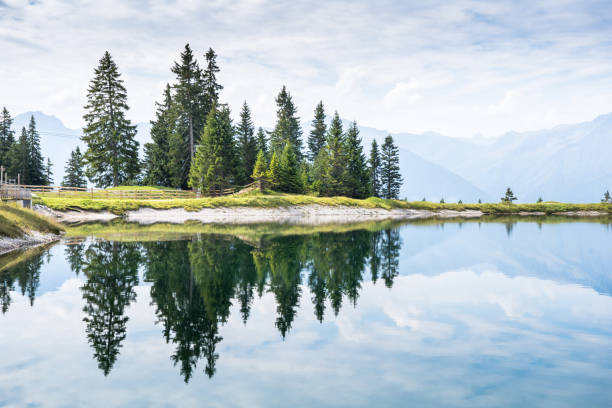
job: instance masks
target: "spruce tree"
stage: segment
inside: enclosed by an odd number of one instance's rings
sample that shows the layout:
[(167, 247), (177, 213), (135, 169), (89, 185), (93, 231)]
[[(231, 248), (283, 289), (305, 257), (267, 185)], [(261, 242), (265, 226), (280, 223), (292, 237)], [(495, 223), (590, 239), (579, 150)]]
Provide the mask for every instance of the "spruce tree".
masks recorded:
[(612, 203), (612, 198), (610, 194), (609, 190), (606, 190), (603, 197), (602, 202), (607, 203)]
[(7, 170), (9, 177), (14, 178), (16, 181), (19, 177), (21, 184), (29, 184), (28, 176), (29, 170), (28, 171), (29, 148), (28, 132), (25, 127), (22, 127), (21, 135), (18, 139), (12, 146), (8, 154)]
[(267, 165), (264, 153), (262, 150), (259, 150), (257, 157), (252, 174), (251, 173), (251, 178), (255, 180), (266, 178), (267, 174)]
[(369, 195), (369, 175), (365, 157), (361, 143), (361, 139), (359, 136), (359, 130), (355, 121), (353, 122), (346, 133), (344, 144), (346, 163), (346, 170), (343, 183), (346, 195), (350, 197), (362, 199)]
[(71, 152), (70, 157), (66, 164), (65, 169), (65, 174), (62, 182), (62, 186), (83, 188), (87, 188), (87, 183), (84, 172), (83, 167), (83, 157), (79, 147), (77, 145), (76, 149)]
[(236, 170), (236, 155), (233, 137), (233, 127), (231, 121), (229, 108), (224, 106), (219, 109), (215, 103), (209, 113), (206, 126), (203, 132), (200, 145), (197, 150), (189, 176), (189, 185), (204, 192), (215, 194), (220, 190), (227, 188), (235, 182)]
[(267, 175), (268, 179), (271, 184), (273, 189), (278, 189), (281, 183), (281, 179), (280, 164), (279, 158), (277, 155), (276, 151), (274, 151), (271, 158), (269, 168)]
[(27, 157), (27, 162), (25, 165), (26, 170), (25, 179), (23, 174), (22, 176), (22, 184), (39, 185), (45, 185), (45, 173), (44, 162), (41, 151), (40, 144), (40, 137), (36, 127), (36, 123), (33, 115), (32, 115), (28, 126), (27, 135), (27, 148), (28, 152)]
[(377, 142), (374, 139), (371, 146), (369, 162), (369, 179), (370, 195), (374, 197), (380, 197), (381, 192), (380, 177), (380, 156)]
[(262, 151), (267, 162), (269, 155), (268, 144), (266, 134), (262, 127), (259, 127), (256, 136), (256, 148), (258, 152)]
[(398, 199), (399, 195), (399, 191), (402, 183), (402, 179), (399, 166), (399, 150), (395, 144), (392, 137), (388, 134), (381, 149), (381, 177), (382, 197), (389, 199)]
[(204, 95), (201, 70), (189, 45), (187, 43), (180, 57), (180, 62), (175, 62), (171, 70), (176, 76), (177, 82), (174, 86), (176, 94), (174, 99), (178, 106), (177, 130), (180, 136), (172, 139), (173, 158), (172, 159), (173, 173), (178, 174), (183, 188), (187, 183), (187, 177), (195, 151), (195, 147), (199, 141), (199, 137), (204, 127), (208, 112), (204, 106), (207, 102)]
[(117, 66), (107, 50), (101, 59), (88, 89), (87, 102), (85, 108), (88, 112), (83, 117), (86, 123), (83, 133), (82, 140), (87, 144), (87, 149), (84, 154), (84, 160), (87, 166), (86, 175), (93, 183), (100, 187), (117, 186), (126, 181), (135, 179), (140, 172), (140, 164), (138, 158), (138, 143), (135, 139), (136, 133), (136, 127), (125, 117), (129, 108), (127, 104), (127, 93)]
[(346, 174), (346, 161), (343, 129), (341, 119), (336, 111), (329, 127), (326, 138), (327, 162), (327, 168), (325, 169), (326, 177), (326, 182), (321, 193), (328, 196), (341, 196), (346, 194), (346, 189), (344, 183), (344, 178)]
[(505, 196), (501, 198), (501, 201), (504, 203), (508, 204), (512, 204), (517, 198), (512, 191), (510, 187), (508, 187), (506, 191)]
[(10, 115), (9, 111), (4, 107), (0, 116), (0, 166), (8, 167), (8, 154), (11, 148), (15, 142), (14, 131), (12, 130), (12, 126), (13, 120)]
[(323, 104), (321, 100), (316, 107), (314, 113), (314, 118), (312, 122), (311, 129), (308, 140), (308, 149), (309, 147), (308, 157), (311, 162), (314, 162), (320, 150), (325, 146), (326, 138), (326, 132), (327, 128), (325, 122), (325, 113)]
[[(176, 128), (176, 111), (173, 101), (170, 85), (167, 83), (164, 93), (164, 98), (162, 103), (156, 103), (157, 108), (155, 120), (151, 121), (151, 143), (146, 143), (144, 147), (145, 158), (144, 163), (144, 183), (148, 185), (164, 186), (168, 187), (172, 186), (172, 175), (170, 149), (170, 143), (172, 136)], [(175, 187), (181, 187), (180, 184)]]
[(44, 170), (45, 171), (44, 178), (44, 185), (45, 185), (49, 186), (53, 184), (54, 180), (53, 179), (52, 165), (51, 161), (49, 157), (47, 157), (47, 161)]
[(279, 180), (279, 189), (284, 192), (291, 193), (302, 193), (302, 184), (299, 176), (300, 168), (295, 152), (291, 143), (286, 143), (279, 161), (279, 171), (280, 175)]
[(271, 150), (281, 154), (286, 144), (291, 143), (295, 152), (298, 161), (302, 161), (302, 132), (297, 115), (297, 110), (293, 102), (291, 96), (284, 85), (276, 99), (276, 103), (278, 108), (277, 113), (277, 123), (270, 137), (270, 146)]
[(217, 55), (211, 47), (205, 54), (206, 66), (202, 74), (202, 86), (204, 98), (204, 114), (207, 115), (210, 109), (212, 109), (213, 104), (218, 102), (220, 92), (224, 87), (218, 83), (216, 78), (217, 74), (220, 70), (216, 62)]
[(251, 117), (250, 110), (245, 100), (240, 116), (240, 121), (236, 129), (236, 133), (239, 159), (239, 171), (237, 183), (243, 185), (249, 183), (251, 179), (251, 175), (257, 158), (257, 142), (254, 136), (254, 126)]

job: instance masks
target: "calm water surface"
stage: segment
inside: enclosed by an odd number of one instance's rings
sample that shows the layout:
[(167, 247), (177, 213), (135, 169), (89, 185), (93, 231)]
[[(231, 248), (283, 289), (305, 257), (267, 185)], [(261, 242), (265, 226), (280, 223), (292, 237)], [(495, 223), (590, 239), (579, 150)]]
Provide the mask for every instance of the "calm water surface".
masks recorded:
[(283, 406), (421, 406), (612, 407), (612, 226), (596, 222), (546, 223), (517, 222), (467, 223), (448, 222), (443, 224), (409, 224), (390, 229), (264, 237), (196, 234), (165, 241), (124, 242), (95, 239), (73, 239), (35, 253), (29, 259), (0, 271), (0, 407), (47, 406), (151, 407), (156, 406)]

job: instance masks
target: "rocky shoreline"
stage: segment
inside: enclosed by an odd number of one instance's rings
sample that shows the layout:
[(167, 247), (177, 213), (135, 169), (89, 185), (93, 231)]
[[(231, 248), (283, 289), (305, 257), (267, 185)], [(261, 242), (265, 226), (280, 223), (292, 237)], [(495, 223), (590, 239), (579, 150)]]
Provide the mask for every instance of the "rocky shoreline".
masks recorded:
[(0, 257), (14, 251), (27, 249), (57, 241), (61, 238), (61, 235), (51, 234), (45, 234), (37, 232), (32, 232), (29, 234), (18, 238), (0, 237)]
[[(189, 221), (195, 221), (204, 223), (235, 224), (281, 223), (307, 225), (342, 224), (370, 221), (422, 219), (435, 217), (444, 219), (461, 218), (478, 218), (489, 214), (476, 210), (447, 210), (435, 211), (411, 209), (390, 209), (343, 206), (327, 206), (314, 204), (310, 205), (271, 208), (253, 207), (229, 207), (205, 208), (195, 211), (189, 211), (182, 208), (162, 209), (156, 209), (143, 207), (137, 210), (127, 211), (122, 215), (113, 214), (107, 211), (100, 212), (79, 210), (59, 211), (53, 210), (46, 207), (38, 206), (35, 210), (64, 224), (76, 224), (94, 222), (107, 222), (117, 219), (147, 225), (158, 223), (171, 223), (180, 224)], [(554, 215), (581, 217), (592, 217), (609, 215), (608, 213), (593, 211), (556, 212)], [(545, 212), (521, 212), (500, 215), (536, 216), (546, 216)]]

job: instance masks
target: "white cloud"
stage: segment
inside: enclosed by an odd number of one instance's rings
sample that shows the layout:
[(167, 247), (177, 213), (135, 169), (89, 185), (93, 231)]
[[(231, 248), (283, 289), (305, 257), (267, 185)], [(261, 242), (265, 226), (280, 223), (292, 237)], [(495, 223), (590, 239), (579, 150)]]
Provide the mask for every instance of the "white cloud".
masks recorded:
[[(285, 83), (297, 101), (301, 118), (310, 119), (315, 104), (322, 99), (332, 112), (336, 108), (341, 115), (365, 125), (397, 131), (420, 132), (430, 130), (455, 136), (470, 136), (478, 132), (491, 137), (510, 129), (523, 130), (585, 120), (609, 111), (612, 104), (612, 56), (608, 39), (612, 31), (609, 21), (612, 11), (604, 2), (508, 1), (491, 3), (472, 0), (418, 3), (389, 1), (369, 2), (334, 1), (316, 4), (299, 1), (289, 3), (246, 0), (236, 4), (182, 0), (169, 3), (161, 0), (85, 2), (51, 0), (32, 4), (11, 0), (0, 11), (0, 47), (4, 52), (0, 64), (0, 105), (7, 105), (13, 114), (36, 109), (58, 116), (73, 128), (81, 125), (86, 88), (103, 50), (110, 50), (125, 77), (133, 121), (149, 121), (154, 115), (154, 99), (160, 98), (162, 84), (173, 79), (169, 69), (185, 43), (189, 41), (200, 57), (210, 45), (219, 53), (224, 97), (236, 113), (244, 98), (254, 105), (256, 123), (269, 127), (274, 122), (274, 96)], [(501, 106), (503, 95), (521, 89), (521, 104)], [(391, 109), (395, 103), (408, 108)]]

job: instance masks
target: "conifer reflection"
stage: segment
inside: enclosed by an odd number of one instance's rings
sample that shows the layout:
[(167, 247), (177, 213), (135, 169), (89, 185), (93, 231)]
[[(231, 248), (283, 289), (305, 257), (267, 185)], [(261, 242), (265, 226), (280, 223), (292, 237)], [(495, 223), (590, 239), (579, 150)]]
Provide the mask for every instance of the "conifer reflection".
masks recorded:
[(40, 272), (46, 255), (48, 251), (43, 248), (37, 248), (25, 252), (22, 254), (14, 254), (6, 256), (4, 261), (8, 264), (11, 265), (14, 257), (17, 261), (22, 256), (25, 260), (8, 267), (4, 270), (0, 269), (0, 307), (3, 314), (7, 313), (12, 302), (11, 291), (15, 291), (18, 286), (22, 296), (27, 296), (29, 300), (30, 305), (34, 306), (35, 296), (40, 284)]
[(83, 270), (87, 282), (81, 288), (85, 303), (84, 307), (87, 339), (94, 350), (94, 357), (98, 362), (98, 367), (103, 371), (104, 375), (108, 375), (116, 360), (123, 341), (126, 336), (126, 325), (129, 317), (125, 316), (125, 311), (129, 304), (136, 299), (136, 294), (133, 288), (138, 284), (138, 268), (140, 261), (140, 253), (137, 244), (104, 241), (92, 243), (84, 253)]

